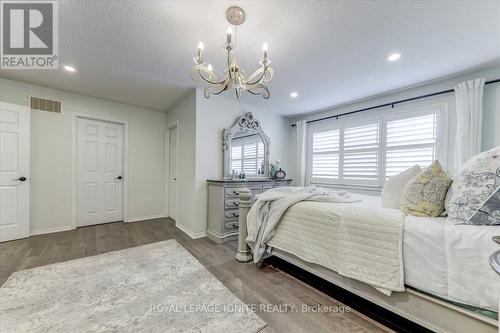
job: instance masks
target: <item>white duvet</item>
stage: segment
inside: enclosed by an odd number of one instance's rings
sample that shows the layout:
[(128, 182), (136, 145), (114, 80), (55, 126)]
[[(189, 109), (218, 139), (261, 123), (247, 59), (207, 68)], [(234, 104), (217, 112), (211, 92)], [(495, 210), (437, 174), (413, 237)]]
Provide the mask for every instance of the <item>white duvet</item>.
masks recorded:
[(252, 249), (254, 262), (260, 261), (266, 249), (267, 243), (273, 235), (282, 216), (288, 208), (299, 202), (309, 201), (337, 203), (342, 203), (361, 201), (358, 197), (348, 192), (342, 191), (336, 191), (324, 188), (311, 186), (312, 187), (283, 187), (272, 189), (258, 195), (248, 215), (247, 222), (247, 236), (246, 241)]
[[(407, 216), (404, 223), (403, 244), (404, 279), (406, 284), (446, 299), (498, 312), (498, 304), (500, 297), (500, 277), (489, 266), (488, 259), (490, 254), (499, 248), (491, 239), (492, 235), (500, 235), (500, 227), (455, 225), (447, 222), (445, 218), (430, 218)], [(362, 202), (343, 204), (312, 202), (299, 202), (288, 209), (283, 215), (273, 237), (267, 242), (267, 246), (288, 252), (306, 261), (318, 264), (338, 272), (339, 268), (337, 236), (340, 224), (338, 213), (339, 207), (348, 205), (352, 210), (375, 209), (382, 214), (393, 214), (399, 210), (382, 208), (380, 198), (368, 196), (361, 196)]]
[(346, 192), (338, 192), (322, 188), (310, 187), (307, 188), (286, 188), (274, 189), (259, 195), (247, 216), (247, 224), (248, 234), (246, 240), (253, 252), (255, 262), (259, 261), (267, 247), (268, 242), (272, 239), (279, 228), (282, 215), (293, 206), (308, 202), (314, 202), (336, 206), (335, 214), (338, 227), (332, 235), (334, 247), (334, 256), (337, 263), (336, 269), (341, 275), (367, 283), (389, 296), (392, 291), (404, 291), (404, 273), (402, 247), (403, 239), (403, 215), (398, 209), (390, 212), (382, 211), (377, 207), (369, 206), (352, 206), (354, 202), (360, 200)]

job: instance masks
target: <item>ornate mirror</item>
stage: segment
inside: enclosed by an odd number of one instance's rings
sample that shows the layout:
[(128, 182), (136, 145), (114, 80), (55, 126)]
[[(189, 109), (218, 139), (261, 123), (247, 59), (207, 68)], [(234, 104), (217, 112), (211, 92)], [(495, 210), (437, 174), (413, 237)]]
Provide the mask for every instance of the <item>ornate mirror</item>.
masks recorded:
[(224, 179), (231, 179), (238, 174), (244, 173), (247, 179), (264, 178), (269, 178), (269, 153), (270, 139), (263, 131), (259, 121), (255, 119), (253, 114), (249, 112), (238, 118), (231, 127), (224, 129), (223, 134), (224, 166)]

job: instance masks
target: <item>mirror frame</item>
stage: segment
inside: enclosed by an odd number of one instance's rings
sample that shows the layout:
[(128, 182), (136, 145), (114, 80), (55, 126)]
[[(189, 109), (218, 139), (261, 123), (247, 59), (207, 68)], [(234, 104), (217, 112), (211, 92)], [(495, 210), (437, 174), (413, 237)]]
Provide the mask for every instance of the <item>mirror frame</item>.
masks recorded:
[(251, 112), (248, 112), (244, 115), (239, 117), (232, 126), (223, 130), (223, 140), (224, 162), (223, 173), (224, 171), (224, 180), (232, 179), (231, 160), (231, 142), (235, 134), (242, 131), (257, 134), (262, 140), (264, 147), (264, 174), (256, 177), (248, 177), (248, 179), (269, 179), (269, 165), (270, 143), (270, 137), (263, 132), (259, 119), (258, 121)]

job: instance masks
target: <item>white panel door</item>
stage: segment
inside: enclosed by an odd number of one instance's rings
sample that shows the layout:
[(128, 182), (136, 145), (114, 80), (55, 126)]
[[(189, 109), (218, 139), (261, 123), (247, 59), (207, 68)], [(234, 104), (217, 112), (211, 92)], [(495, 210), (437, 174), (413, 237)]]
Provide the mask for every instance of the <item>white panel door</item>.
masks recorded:
[(169, 214), (172, 219), (176, 221), (177, 215), (176, 216), (177, 210), (177, 148), (178, 150), (177, 141), (177, 128), (173, 128), (169, 130), (170, 139), (169, 156), (169, 187), (170, 191), (169, 196)]
[(6, 103), (0, 102), (0, 241), (6, 241), (15, 239), (24, 238), (29, 236), (29, 120), (30, 112), (27, 107)]
[(123, 172), (124, 126), (119, 124), (82, 118), (77, 118), (77, 154), (76, 158), (77, 168), (76, 173), (77, 193), (76, 222), (77, 226), (83, 226), (123, 220)]

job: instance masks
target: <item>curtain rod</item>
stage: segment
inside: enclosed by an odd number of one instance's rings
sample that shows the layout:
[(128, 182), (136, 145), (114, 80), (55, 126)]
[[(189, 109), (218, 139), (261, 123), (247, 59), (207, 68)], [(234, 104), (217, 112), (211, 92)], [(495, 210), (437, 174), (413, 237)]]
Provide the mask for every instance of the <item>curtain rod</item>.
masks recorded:
[[(394, 107), (395, 105), (411, 101), (427, 98), (435, 96), (454, 92), (454, 89), (445, 90), (433, 93), (427, 94), (405, 99), (387, 103), (352, 111), (347, 112), (336, 115), (329, 116), (316, 119), (310, 120), (306, 122), (307, 124), (316, 122), (335, 118), (338, 119), (339, 117), (353, 114), (367, 111), (375, 109), (389, 106)], [(500, 82), (500, 79), (496, 79), (494, 80), (486, 81), (485, 84), (486, 85), (492, 84)], [(296, 124), (292, 124), (291, 127), (296, 127)]]

